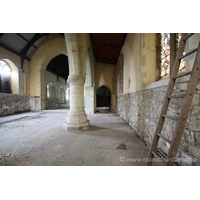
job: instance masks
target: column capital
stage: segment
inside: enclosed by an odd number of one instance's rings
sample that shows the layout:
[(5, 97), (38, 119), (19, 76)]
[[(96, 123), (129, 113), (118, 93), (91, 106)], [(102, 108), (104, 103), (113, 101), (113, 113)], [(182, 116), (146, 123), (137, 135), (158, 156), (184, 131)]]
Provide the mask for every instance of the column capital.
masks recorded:
[(85, 81), (85, 77), (81, 75), (69, 75), (68, 78), (67, 82), (70, 84), (83, 85), (84, 85)]

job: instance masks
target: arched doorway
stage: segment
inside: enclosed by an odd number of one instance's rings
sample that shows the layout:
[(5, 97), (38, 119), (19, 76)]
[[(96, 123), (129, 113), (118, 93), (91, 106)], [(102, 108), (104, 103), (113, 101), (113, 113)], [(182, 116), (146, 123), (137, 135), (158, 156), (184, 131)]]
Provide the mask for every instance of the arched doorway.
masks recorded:
[(54, 82), (55, 98), (49, 99), (48, 96), (48, 89), (47, 92), (47, 97), (45, 100), (45, 109), (55, 109), (62, 108), (62, 109), (67, 107), (65, 96), (65, 92), (69, 85), (67, 82), (67, 80), (69, 73), (69, 69), (68, 58), (67, 56), (63, 54), (59, 54), (51, 60), (48, 64), (44, 73), (45, 77), (45, 85), (47, 85), (47, 90), (48, 88), (49, 82)]
[(102, 86), (97, 90), (96, 95), (96, 110), (101, 112), (101, 111), (105, 110), (103, 111), (110, 111), (111, 105), (111, 92), (108, 87), (104, 86)]

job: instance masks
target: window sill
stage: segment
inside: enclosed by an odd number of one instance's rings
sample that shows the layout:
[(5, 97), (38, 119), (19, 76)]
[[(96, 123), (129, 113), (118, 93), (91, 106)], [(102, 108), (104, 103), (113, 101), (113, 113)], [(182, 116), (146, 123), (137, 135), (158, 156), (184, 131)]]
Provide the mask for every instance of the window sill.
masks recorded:
[(167, 86), (169, 81), (169, 78), (166, 78), (161, 80), (148, 84), (149, 85), (144, 85), (140, 90), (140, 91), (143, 90), (147, 90), (156, 88), (160, 87)]

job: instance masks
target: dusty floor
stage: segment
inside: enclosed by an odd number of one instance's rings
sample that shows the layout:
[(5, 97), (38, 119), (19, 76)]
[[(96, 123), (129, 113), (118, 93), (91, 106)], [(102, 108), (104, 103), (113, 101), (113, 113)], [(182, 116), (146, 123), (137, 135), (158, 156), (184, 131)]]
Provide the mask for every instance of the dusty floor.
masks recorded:
[(5, 166), (86, 166), (99, 166), (144, 165), (146, 163), (139, 159), (148, 157), (148, 149), (131, 128), (121, 119), (115, 113), (100, 113), (88, 116), (91, 125), (89, 130), (81, 131), (67, 132), (61, 128), (67, 114), (67, 110), (42, 111), (44, 112), (27, 113), (4, 117), (0, 117), (0, 165)]

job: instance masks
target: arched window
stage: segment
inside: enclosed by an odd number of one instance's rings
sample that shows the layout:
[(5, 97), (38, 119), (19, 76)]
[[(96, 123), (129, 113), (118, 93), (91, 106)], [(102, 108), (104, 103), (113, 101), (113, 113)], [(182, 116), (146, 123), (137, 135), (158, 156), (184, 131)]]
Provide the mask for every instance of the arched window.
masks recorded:
[(55, 98), (55, 87), (53, 83), (51, 81), (47, 86), (47, 99), (50, 100), (54, 100)]
[[(178, 73), (186, 72), (185, 71), (186, 60), (185, 59), (181, 59), (180, 65)], [(180, 42), (182, 35), (182, 33), (177, 33), (176, 36), (176, 53), (177, 53), (179, 48)], [(186, 55), (184, 54), (186, 53), (184, 49), (183, 55)]]
[[(176, 54), (178, 51), (179, 46), (182, 35), (182, 33), (176, 33), (175, 37), (173, 38), (176, 38), (176, 41), (170, 38), (170, 33), (161, 33), (160, 38), (160, 77), (161, 79), (168, 78), (170, 75), (170, 67), (174, 67), (171, 65), (170, 64), (170, 59), (171, 55)], [(182, 59), (180, 63), (179, 69), (178, 73), (181, 73), (185, 71), (185, 67), (186, 61), (185, 59)], [(171, 46), (175, 46), (174, 47), (174, 49), (172, 48), (171, 50)], [(185, 54), (185, 50), (183, 54), (184, 56)], [(175, 59), (175, 55), (174, 56)], [(172, 44), (173, 42), (173, 45)]]
[(161, 79), (166, 78), (168, 78), (170, 75), (170, 33), (161, 33), (161, 43), (160, 60), (160, 73)]
[(68, 87), (66, 91), (66, 100), (70, 100), (70, 88)]
[(8, 63), (3, 60), (0, 60), (0, 92), (12, 93), (11, 92), (11, 72), (12, 72), (11, 68), (8, 64)]
[(58, 90), (58, 98), (59, 100), (63, 100), (64, 102), (64, 90), (62, 86), (60, 86)]

